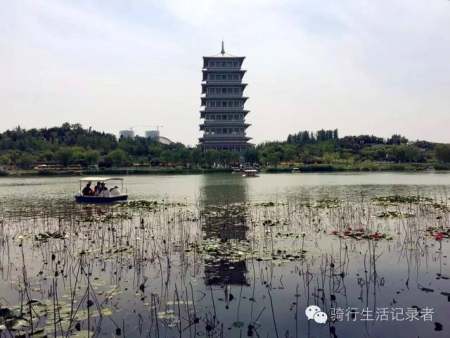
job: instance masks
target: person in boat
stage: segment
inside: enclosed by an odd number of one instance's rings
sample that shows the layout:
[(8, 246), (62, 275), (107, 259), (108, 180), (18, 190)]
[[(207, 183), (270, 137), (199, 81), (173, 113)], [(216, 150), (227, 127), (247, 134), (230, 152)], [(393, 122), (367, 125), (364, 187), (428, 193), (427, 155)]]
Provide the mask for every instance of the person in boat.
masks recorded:
[(115, 186), (109, 190), (110, 196), (118, 196), (120, 195), (120, 191), (118, 186)]
[(91, 182), (88, 182), (84, 188), (82, 190), (82, 194), (86, 196), (94, 195), (93, 194), (93, 192), (91, 188)]
[(108, 188), (107, 188), (105, 183), (103, 183), (105, 182), (101, 183), (100, 192), (99, 196), (102, 197), (110, 197), (110, 193)]
[(102, 190), (101, 191), (102, 186), (101, 182), (98, 181), (94, 189), (94, 194), (95, 196), (99, 196)]

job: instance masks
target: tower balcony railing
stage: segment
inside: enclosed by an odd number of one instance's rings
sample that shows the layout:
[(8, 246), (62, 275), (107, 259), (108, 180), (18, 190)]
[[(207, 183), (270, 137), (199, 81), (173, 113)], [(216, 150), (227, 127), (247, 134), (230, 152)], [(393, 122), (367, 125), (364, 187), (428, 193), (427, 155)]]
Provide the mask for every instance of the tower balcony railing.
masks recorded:
[(221, 138), (226, 137), (230, 138), (237, 137), (246, 137), (246, 131), (231, 133), (222, 133), (215, 131), (217, 132), (211, 133), (213, 132), (204, 132), (202, 136), (213, 138)]
[(219, 128), (224, 127), (238, 127), (246, 129), (252, 124), (247, 123), (243, 123), (243, 121), (242, 120), (236, 121), (216, 121), (218, 122), (212, 121), (207, 121), (206, 119), (205, 123), (201, 124), (200, 125), (200, 130), (204, 130), (207, 127)]
[[(227, 80), (203, 80), (201, 84), (203, 89), (201, 90), (205, 90), (206, 87), (211, 86), (209, 87), (218, 86), (223, 86), (227, 87), (232, 86), (239, 87), (244, 89), (248, 84), (247, 83), (236, 80), (231, 80), (233, 81)], [(227, 81), (223, 83), (218, 83), (223, 81)], [(216, 81), (217, 81), (217, 83), (213, 82)]]
[(225, 120), (217, 120), (205, 119), (204, 122), (205, 125), (214, 125), (214, 126), (223, 124), (230, 125), (244, 125), (246, 124), (244, 119)]
[[(219, 107), (210, 106), (207, 108), (243, 108), (248, 98), (246, 97), (221, 97), (223, 98), (215, 97), (202, 97), (201, 100), (201, 106), (205, 108), (208, 103), (216, 102), (213, 104), (223, 104), (224, 101), (227, 106)], [(237, 105), (234, 104), (239, 104)]]
[(234, 80), (202, 80), (202, 84), (209, 85), (207, 84), (216, 85), (239, 85), (243, 84), (242, 81), (242, 79), (238, 79)]
[(244, 135), (231, 135), (227, 136), (223, 135), (205, 135), (199, 138), (200, 143), (201, 142), (205, 141), (208, 142), (215, 142), (219, 143), (224, 142), (246, 142), (252, 139), (251, 137), (248, 137)]
[(229, 72), (246, 72), (246, 70), (241, 68), (241, 66), (231, 67), (208, 67), (210, 66), (202, 68), (202, 71), (206, 72), (207, 71), (212, 71)]
[(235, 98), (236, 99), (243, 99), (247, 100), (249, 98), (245, 96), (243, 96), (243, 93), (222, 93), (218, 94), (214, 93), (214, 94), (203, 93), (201, 96), (201, 98), (215, 99), (223, 99), (221, 98), (231, 99)]
[(226, 110), (217, 108), (213, 109), (207, 108), (209, 109), (206, 109), (200, 110), (200, 116), (203, 120), (208, 114), (227, 113), (241, 113), (245, 116), (250, 112), (249, 110), (241, 109), (234, 109)]
[(241, 112), (244, 110), (244, 106), (234, 107), (205, 107), (204, 105), (202, 110), (201, 108), (201, 112), (232, 112), (236, 111), (237, 112)]

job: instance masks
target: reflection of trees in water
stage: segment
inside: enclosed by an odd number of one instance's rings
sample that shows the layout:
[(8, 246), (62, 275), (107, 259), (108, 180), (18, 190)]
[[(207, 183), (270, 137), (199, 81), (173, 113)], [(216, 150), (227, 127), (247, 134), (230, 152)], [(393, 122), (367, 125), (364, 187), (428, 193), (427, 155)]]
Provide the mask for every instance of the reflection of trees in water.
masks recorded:
[(247, 208), (246, 203), (247, 197), (246, 184), (245, 180), (240, 177), (231, 176), (220, 184), (217, 184), (217, 180), (213, 177), (206, 175), (204, 178), (204, 183), (202, 187), (201, 196), (200, 213), (203, 236), (205, 240), (217, 239), (219, 243), (218, 253), (212, 258), (205, 258), (205, 281), (207, 285), (226, 284), (234, 284), (238, 285), (247, 284), (246, 275), (247, 269), (245, 260), (237, 261), (228, 257), (226, 248), (230, 241), (239, 241), (246, 240), (246, 236), (248, 228), (247, 223)]

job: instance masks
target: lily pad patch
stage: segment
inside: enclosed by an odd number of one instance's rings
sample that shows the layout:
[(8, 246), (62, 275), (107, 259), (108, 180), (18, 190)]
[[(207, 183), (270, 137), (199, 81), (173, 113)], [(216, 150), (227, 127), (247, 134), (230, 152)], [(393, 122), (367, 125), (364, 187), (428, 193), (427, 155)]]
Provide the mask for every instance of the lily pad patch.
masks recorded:
[(345, 239), (352, 238), (350, 239), (361, 240), (366, 239), (375, 241), (382, 240), (391, 240), (394, 238), (388, 234), (377, 231), (373, 231), (363, 228), (354, 228), (348, 227), (343, 230), (332, 230), (331, 234), (339, 237)]

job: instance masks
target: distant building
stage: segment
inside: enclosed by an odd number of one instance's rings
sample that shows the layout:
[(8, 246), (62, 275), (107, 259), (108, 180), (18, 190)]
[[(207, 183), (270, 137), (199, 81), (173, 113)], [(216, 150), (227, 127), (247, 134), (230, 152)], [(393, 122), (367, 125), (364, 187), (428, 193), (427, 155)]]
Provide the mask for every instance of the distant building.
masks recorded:
[(145, 132), (145, 137), (158, 142), (162, 144), (168, 145), (173, 143), (171, 140), (166, 137), (160, 135), (160, 131), (158, 130), (149, 130)]
[(245, 122), (245, 118), (249, 111), (244, 109), (244, 105), (247, 99), (243, 94), (246, 84), (241, 82), (246, 71), (241, 69), (245, 57), (241, 56), (233, 56), (226, 53), (222, 41), (222, 48), (221, 53), (213, 56), (207, 56), (203, 57), (203, 75), (201, 104), (202, 108), (200, 112), (203, 122), (200, 126), (200, 130), (203, 131), (203, 136), (199, 139), (201, 147), (205, 150), (212, 149), (237, 151), (242, 152), (251, 145), (247, 142), (251, 139), (246, 136), (246, 129), (251, 125)]
[(145, 137), (148, 138), (152, 139), (153, 140), (158, 140), (160, 136), (160, 134), (159, 130), (149, 130), (145, 132)]
[(135, 136), (135, 134), (133, 130), (129, 129), (130, 130), (121, 130), (119, 133), (120, 137), (125, 138), (134, 138)]

